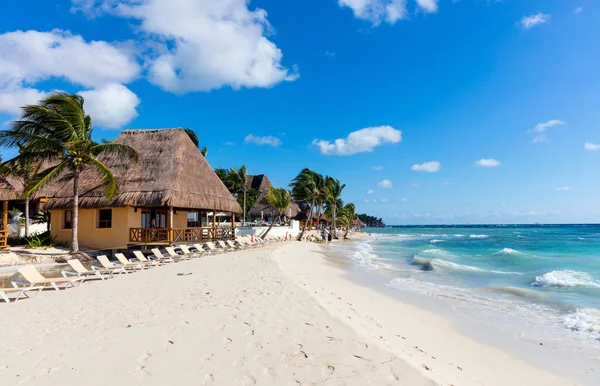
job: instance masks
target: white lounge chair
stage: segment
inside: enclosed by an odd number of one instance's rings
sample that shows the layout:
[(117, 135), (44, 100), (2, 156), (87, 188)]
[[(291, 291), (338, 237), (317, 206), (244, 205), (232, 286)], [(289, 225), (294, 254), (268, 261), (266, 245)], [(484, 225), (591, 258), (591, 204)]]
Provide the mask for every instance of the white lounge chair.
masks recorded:
[[(30, 286), (24, 287), (20, 287), (16, 286), (11, 288), (0, 288), (0, 296), (6, 303), (10, 303), (11, 299), (7, 294), (13, 293), (17, 293), (17, 295), (13, 301), (16, 302), (22, 297), (35, 298), (40, 293), (44, 286), (36, 286), (32, 287)], [(29, 296), (29, 292), (32, 292), (35, 291), (33, 296)]]
[[(95, 269), (90, 270), (84, 267), (80, 260), (76, 259), (72, 259), (67, 261), (69, 265), (74, 271), (63, 270), (61, 273), (65, 279), (68, 275), (75, 276), (82, 276), (88, 279), (92, 277), (98, 278), (102, 280), (106, 280), (103, 274), (108, 274), (108, 278), (112, 278), (115, 270), (96, 267)], [(121, 271), (118, 272), (121, 273)]]
[[(59, 284), (65, 284), (64, 290), (71, 287), (75, 287), (76, 282), (79, 286), (85, 279), (84, 277), (78, 277), (66, 278), (62, 277), (56, 278), (47, 278), (41, 275), (37, 269), (32, 265), (19, 268), (18, 271), (29, 284), (30, 282), (30, 287), (39, 286), (43, 289), (48, 285), (52, 286), (55, 290), (60, 291)], [(19, 283), (19, 281), (14, 281), (13, 284), (16, 288), (18, 285), (14, 283)]]
[(217, 247), (213, 242), (207, 242), (203, 245), (205, 245), (211, 253), (222, 253), (226, 251), (222, 248)]
[(106, 255), (100, 255), (96, 257), (98, 261), (99, 261), (103, 268), (108, 269), (114, 270), (115, 272), (119, 271), (123, 273), (128, 274), (131, 269), (129, 269), (119, 264), (116, 264), (110, 261)]
[(185, 245), (181, 245), (180, 248), (184, 254), (185, 254), (191, 257), (192, 258), (201, 258), (205, 253), (204, 251), (200, 252), (193, 252)]
[(158, 248), (155, 248), (151, 250), (153, 254), (158, 261), (165, 262), (174, 263), (175, 261), (172, 257), (163, 255)]
[(232, 240), (226, 240), (225, 243), (227, 245), (232, 249), (237, 250), (241, 249), (245, 249), (245, 247), (240, 245), (236, 245)]
[(141, 270), (148, 269), (148, 265), (143, 264), (140, 262), (132, 262), (127, 259), (124, 254), (120, 253), (116, 253), (115, 256), (118, 260), (123, 266), (124, 268), (128, 269), (137, 270)]
[(170, 257), (174, 259), (181, 259), (186, 260), (191, 258), (191, 256), (178, 254), (173, 247), (165, 247), (165, 249)]
[(158, 266), (163, 265), (166, 263), (159, 261), (147, 259), (144, 254), (140, 251), (133, 251), (134, 255), (138, 260), (140, 263), (145, 264), (151, 266)]

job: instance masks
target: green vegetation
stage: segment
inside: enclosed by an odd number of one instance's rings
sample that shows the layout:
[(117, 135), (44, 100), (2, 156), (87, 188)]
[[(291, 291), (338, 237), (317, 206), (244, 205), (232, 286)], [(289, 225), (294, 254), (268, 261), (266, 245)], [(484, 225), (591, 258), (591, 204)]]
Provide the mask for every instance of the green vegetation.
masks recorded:
[(17, 147), (21, 150), (16, 157), (4, 163), (4, 167), (11, 168), (24, 163), (51, 165), (34, 176), (25, 188), (24, 197), (29, 197), (45, 185), (55, 181), (73, 180), (73, 215), (72, 236), (70, 248), (72, 253), (79, 253), (78, 235), (79, 177), (84, 170), (91, 169), (102, 178), (106, 196), (109, 201), (114, 197), (117, 189), (117, 181), (113, 174), (97, 157), (103, 152), (121, 155), (137, 161), (137, 152), (127, 145), (111, 142), (96, 143), (92, 139), (92, 119), (84, 112), (84, 99), (80, 95), (61, 92), (53, 92), (44, 98), (39, 105), (24, 106), (21, 120), (14, 121), (9, 129), (0, 132), (0, 147)]
[(365, 214), (359, 214), (357, 217), (368, 227), (386, 227), (386, 223), (383, 223), (382, 218), (379, 218)]
[[(276, 221), (280, 221), (282, 216), (286, 209), (291, 203), (291, 198), (290, 193), (286, 189), (280, 188), (275, 188), (271, 187), (265, 198), (266, 203), (280, 212)], [(263, 240), (268, 234), (272, 228), (275, 222), (275, 218), (273, 218), (267, 230), (262, 236)]]

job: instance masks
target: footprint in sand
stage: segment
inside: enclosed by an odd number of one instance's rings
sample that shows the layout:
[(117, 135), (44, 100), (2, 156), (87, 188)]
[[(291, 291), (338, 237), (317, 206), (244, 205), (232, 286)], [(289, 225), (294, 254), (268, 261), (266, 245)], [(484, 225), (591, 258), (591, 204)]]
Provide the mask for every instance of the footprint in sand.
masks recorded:
[(331, 365), (328, 364), (323, 367), (323, 374), (327, 377), (332, 376), (335, 370), (335, 367)]
[(241, 357), (243, 358), (238, 358), (234, 359), (231, 366), (234, 368), (240, 368), (244, 365), (245, 361), (245, 358)]
[(249, 374), (245, 374), (241, 377), (240, 382), (240, 384), (243, 385), (252, 385), (256, 384), (256, 379), (252, 376)]
[(208, 374), (204, 377), (204, 381), (203, 384), (206, 385), (210, 385), (214, 383), (214, 378), (212, 374)]
[(270, 368), (272, 367), (268, 367), (264, 369), (264, 373), (268, 376), (271, 377), (275, 377), (277, 374), (275, 370), (276, 369)]
[(250, 342), (247, 346), (248, 349), (257, 350), (259, 350), (263, 348), (262, 344), (261, 344), (257, 342)]

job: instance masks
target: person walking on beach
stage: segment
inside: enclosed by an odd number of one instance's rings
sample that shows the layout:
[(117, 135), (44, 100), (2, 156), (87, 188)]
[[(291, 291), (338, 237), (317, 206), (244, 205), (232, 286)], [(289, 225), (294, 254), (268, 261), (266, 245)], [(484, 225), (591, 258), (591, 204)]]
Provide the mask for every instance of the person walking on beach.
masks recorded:
[(322, 238), (322, 242), (325, 243), (326, 239), (326, 231), (324, 228), (321, 233)]
[(328, 233), (328, 241), (331, 242), (332, 240), (332, 234), (330, 230)]

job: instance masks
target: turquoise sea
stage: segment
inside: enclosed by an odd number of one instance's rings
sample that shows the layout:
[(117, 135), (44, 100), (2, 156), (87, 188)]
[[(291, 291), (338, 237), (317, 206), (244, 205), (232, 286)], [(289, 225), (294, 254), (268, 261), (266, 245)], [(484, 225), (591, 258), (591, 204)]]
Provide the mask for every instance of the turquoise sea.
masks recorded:
[(504, 225), (492, 226), (406, 227), (365, 230), (374, 236), (339, 246), (358, 266), (378, 275), (389, 288), (441, 299), (457, 308), (468, 305), (471, 315), (484, 318), (510, 331), (519, 339), (549, 342), (590, 357), (600, 357), (600, 225)]

